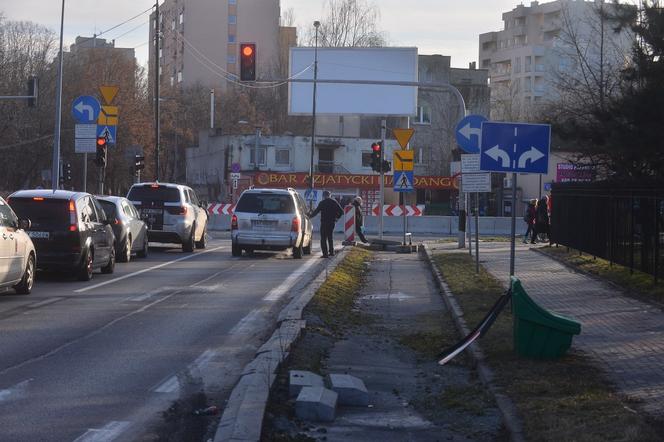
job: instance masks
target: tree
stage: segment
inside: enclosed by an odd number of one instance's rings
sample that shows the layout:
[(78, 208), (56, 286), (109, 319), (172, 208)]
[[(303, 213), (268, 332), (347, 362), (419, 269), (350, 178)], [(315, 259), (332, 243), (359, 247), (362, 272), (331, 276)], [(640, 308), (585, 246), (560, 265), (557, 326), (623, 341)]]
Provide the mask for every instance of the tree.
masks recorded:
[[(325, 47), (373, 47), (386, 45), (386, 34), (378, 30), (378, 24), (380, 17), (380, 10), (376, 5), (366, 0), (326, 0), (326, 15), (320, 22), (318, 33), (318, 45)], [(309, 30), (305, 39), (310, 46), (314, 46), (315, 30), (308, 27)]]

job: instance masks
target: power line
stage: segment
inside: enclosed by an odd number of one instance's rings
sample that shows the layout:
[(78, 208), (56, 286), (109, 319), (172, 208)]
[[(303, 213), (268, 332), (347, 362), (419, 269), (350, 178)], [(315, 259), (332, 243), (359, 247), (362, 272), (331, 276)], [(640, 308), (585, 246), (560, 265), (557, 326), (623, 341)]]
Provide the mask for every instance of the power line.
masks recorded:
[(95, 39), (100, 36), (105, 34), (126, 24), (145, 14), (153, 9), (153, 5), (151, 7), (136, 15), (126, 20), (103, 31), (98, 34), (96, 34), (92, 37), (88, 37), (76, 43), (79, 44)]
[(117, 40), (134, 31), (140, 28), (149, 23), (149, 19), (148, 21), (144, 22), (129, 30), (117, 36), (112, 39), (113, 41)]

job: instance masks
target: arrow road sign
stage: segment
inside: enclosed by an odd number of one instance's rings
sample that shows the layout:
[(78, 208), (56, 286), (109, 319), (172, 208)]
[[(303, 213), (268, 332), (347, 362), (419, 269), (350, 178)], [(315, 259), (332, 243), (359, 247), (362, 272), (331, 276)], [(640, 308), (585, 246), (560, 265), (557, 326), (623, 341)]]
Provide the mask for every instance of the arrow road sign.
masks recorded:
[(484, 171), (510, 172), (544, 174), (548, 173), (551, 126), (542, 124), (506, 123), (491, 122), (485, 121), (482, 125), (480, 168)]
[(72, 106), (72, 113), (74, 118), (80, 123), (95, 123), (100, 113), (101, 106), (97, 99), (91, 96), (80, 96), (73, 101)]
[(410, 192), (414, 190), (413, 184), (414, 182), (414, 175), (412, 171), (395, 171), (394, 175), (394, 179), (393, 183), (395, 192)]
[(488, 119), (480, 115), (469, 115), (462, 119), (458, 124), (456, 128), (456, 137), (457, 143), (462, 150), (468, 153), (480, 153), (480, 141), (482, 130), (482, 123)]

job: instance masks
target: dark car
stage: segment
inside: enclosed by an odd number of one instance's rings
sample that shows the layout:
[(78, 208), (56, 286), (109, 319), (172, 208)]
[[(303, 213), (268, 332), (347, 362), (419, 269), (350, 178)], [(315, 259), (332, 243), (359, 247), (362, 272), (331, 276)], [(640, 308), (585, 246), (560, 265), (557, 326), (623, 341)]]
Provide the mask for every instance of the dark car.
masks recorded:
[(30, 219), (32, 225), (27, 231), (33, 242), (36, 250), (38, 268), (42, 270), (52, 270), (72, 272), (82, 281), (90, 280), (94, 269), (100, 269), (104, 273), (113, 273), (115, 264), (115, 239), (110, 223), (96, 198), (88, 193), (57, 190), (24, 190), (13, 193), (7, 200), (20, 219)]
[(111, 196), (96, 196), (106, 215), (107, 219), (111, 220), (111, 224), (115, 237), (115, 242), (116, 246), (115, 251), (118, 262), (129, 262), (133, 253), (136, 253), (138, 257), (143, 258), (147, 257), (148, 253), (148, 242), (147, 227), (144, 221), (142, 221), (136, 209), (130, 201), (123, 197)]

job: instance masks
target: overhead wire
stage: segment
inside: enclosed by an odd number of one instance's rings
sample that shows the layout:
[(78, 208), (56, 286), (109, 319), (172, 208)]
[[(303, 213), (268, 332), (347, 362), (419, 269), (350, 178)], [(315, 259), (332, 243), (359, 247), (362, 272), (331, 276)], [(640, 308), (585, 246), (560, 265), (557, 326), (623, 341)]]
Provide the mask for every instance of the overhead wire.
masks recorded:
[(99, 33), (94, 35), (93, 37), (88, 37), (79, 41), (78, 44), (80, 44), (94, 39), (101, 36), (130, 22), (152, 10), (155, 6), (150, 6), (149, 8), (134, 16)]

